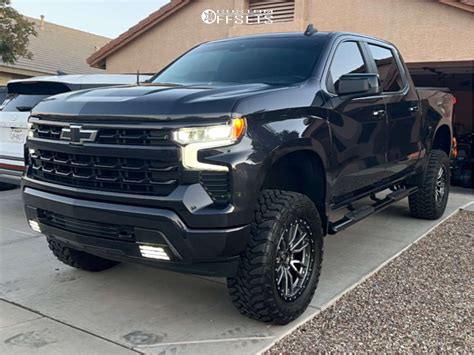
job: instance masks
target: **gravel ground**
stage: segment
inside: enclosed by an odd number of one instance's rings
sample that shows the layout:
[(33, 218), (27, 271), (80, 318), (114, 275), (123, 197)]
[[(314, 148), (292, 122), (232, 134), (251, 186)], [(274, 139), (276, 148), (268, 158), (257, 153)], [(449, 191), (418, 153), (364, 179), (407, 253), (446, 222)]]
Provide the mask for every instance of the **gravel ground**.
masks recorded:
[(472, 332), (473, 292), (472, 254), (474, 230), (474, 212), (460, 211), (360, 285), (342, 297), (333, 305), (283, 339), (270, 349), (266, 354), (304, 352), (408, 352), (412, 353), (427, 352), (449, 352), (474, 353), (474, 343)]

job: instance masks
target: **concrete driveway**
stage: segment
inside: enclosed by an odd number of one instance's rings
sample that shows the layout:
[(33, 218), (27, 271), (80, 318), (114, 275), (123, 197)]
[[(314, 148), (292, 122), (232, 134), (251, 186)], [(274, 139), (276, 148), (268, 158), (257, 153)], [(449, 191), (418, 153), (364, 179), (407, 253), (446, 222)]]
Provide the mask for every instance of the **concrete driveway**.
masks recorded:
[[(0, 354), (27, 353), (62, 354), (67, 350), (76, 353), (149, 353), (153, 354), (212, 353), (241, 354), (261, 351), (289, 330), (313, 315), (339, 295), (353, 286), (391, 257), (412, 243), (439, 222), (418, 220), (409, 217), (407, 201), (403, 201), (339, 234), (326, 239), (324, 264), (320, 283), (310, 307), (298, 321), (283, 327), (266, 325), (243, 317), (234, 309), (228, 297), (224, 280), (178, 274), (125, 263), (101, 273), (89, 273), (70, 268), (57, 261), (49, 251), (44, 237), (37, 235), (28, 228), (23, 215), (19, 189), (0, 193)], [(474, 200), (471, 193), (451, 193), (446, 215)]]

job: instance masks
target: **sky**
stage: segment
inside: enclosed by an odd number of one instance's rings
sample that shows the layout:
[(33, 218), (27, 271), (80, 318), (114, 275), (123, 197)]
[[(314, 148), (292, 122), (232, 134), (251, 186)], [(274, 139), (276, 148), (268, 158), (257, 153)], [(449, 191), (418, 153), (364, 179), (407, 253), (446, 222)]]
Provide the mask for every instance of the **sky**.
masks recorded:
[(100, 35), (111, 38), (115, 38), (164, 5), (170, 0), (11, 0), (12, 6), (23, 15), (40, 19), (40, 15), (45, 15), (45, 21)]

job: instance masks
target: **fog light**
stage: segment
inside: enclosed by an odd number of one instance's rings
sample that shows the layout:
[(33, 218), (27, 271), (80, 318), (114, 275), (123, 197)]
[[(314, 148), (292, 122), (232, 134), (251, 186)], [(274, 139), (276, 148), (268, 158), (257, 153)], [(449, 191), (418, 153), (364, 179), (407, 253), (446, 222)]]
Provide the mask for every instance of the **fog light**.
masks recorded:
[(163, 260), (170, 260), (170, 259), (165, 250), (161, 247), (156, 247), (148, 245), (140, 245), (139, 248), (142, 256), (148, 258), (158, 259)]
[(39, 224), (38, 222), (33, 220), (30, 220), (28, 221), (31, 228), (33, 230), (37, 232), (41, 233), (41, 229)]

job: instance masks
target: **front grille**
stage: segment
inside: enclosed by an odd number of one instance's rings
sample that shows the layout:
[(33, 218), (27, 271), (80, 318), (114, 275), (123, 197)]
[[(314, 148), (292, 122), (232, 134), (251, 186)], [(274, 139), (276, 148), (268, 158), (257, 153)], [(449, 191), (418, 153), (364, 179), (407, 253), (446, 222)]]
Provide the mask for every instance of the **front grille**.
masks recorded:
[[(98, 131), (95, 143), (100, 144), (125, 145), (151, 146), (158, 145), (169, 145), (173, 144), (170, 138), (170, 130), (162, 129), (150, 129), (128, 128), (124, 129), (118, 128), (97, 128)], [(31, 128), (34, 138), (37, 138), (51, 140), (60, 140), (62, 127), (68, 127), (68, 125), (55, 125), (43, 123), (33, 123)]]
[(71, 232), (94, 237), (120, 240), (127, 241), (134, 241), (135, 239), (133, 227), (129, 226), (122, 226), (104, 223), (99, 223), (68, 217), (48, 211), (38, 210), (39, 221), (43, 224)]
[(60, 138), (62, 127), (60, 126), (56, 126), (40, 124), (33, 124), (31, 128), (34, 137), (37, 138), (52, 140), (59, 140)]
[[(33, 137), (30, 141), (30, 147), (35, 147), (34, 153), (30, 154), (27, 172), (28, 176), (38, 180), (78, 188), (142, 195), (167, 196), (180, 185), (189, 185), (199, 183), (205, 188), (216, 205), (221, 206), (227, 205), (231, 201), (229, 174), (225, 172), (201, 172), (184, 170), (179, 157), (179, 148), (171, 139), (171, 130), (167, 128), (135, 125), (121, 125), (114, 123), (84, 123), (83, 128), (97, 130), (94, 142), (89, 143), (70, 149), (66, 141), (61, 140), (62, 128), (69, 127), (71, 122), (46, 121), (33, 117), (31, 121)], [(143, 150), (143, 154), (136, 153)]]
[(179, 182), (180, 169), (177, 161), (173, 162), (165, 162), (157, 160), (126, 158), (109, 157), (64, 153), (39, 149), (30, 157), (32, 166), (31, 175), (38, 180), (52, 182), (75, 187), (93, 189), (105, 191), (164, 196), (169, 194), (175, 189)]

